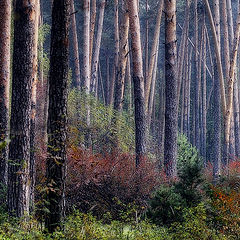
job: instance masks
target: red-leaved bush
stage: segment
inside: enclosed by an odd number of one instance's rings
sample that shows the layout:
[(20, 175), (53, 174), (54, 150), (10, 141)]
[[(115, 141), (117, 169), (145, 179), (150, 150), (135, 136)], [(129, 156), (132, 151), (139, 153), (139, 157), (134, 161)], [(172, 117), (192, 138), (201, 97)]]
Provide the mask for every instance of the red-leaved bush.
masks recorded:
[(66, 196), (68, 209), (74, 206), (84, 212), (91, 211), (96, 215), (100, 216), (108, 212), (110, 212), (113, 218), (117, 217), (119, 212), (121, 211), (130, 204), (134, 204), (142, 209), (146, 206), (147, 201), (159, 182), (159, 175), (156, 164), (146, 158), (143, 158), (139, 166), (136, 168), (134, 155), (126, 154), (118, 152), (113, 152), (110, 154), (93, 154), (89, 151), (78, 148), (71, 147), (68, 152), (67, 187)]

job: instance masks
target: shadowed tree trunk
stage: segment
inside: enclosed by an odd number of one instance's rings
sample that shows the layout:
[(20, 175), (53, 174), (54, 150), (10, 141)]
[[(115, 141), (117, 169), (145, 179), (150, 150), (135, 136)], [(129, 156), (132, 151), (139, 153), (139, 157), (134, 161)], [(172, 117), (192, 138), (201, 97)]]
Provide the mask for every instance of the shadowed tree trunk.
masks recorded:
[(66, 138), (67, 132), (66, 127), (67, 119), (67, 84), (68, 76), (69, 40), (70, 9), (70, 0), (54, 0), (53, 4), (52, 13), (51, 47), (49, 81), (49, 98), (48, 121), (48, 144), (47, 173), (47, 183), (48, 189), (47, 196), (48, 208), (49, 212), (46, 217), (46, 226), (49, 231), (52, 232), (60, 225), (64, 212), (65, 177), (66, 157)]
[(165, 131), (164, 154), (164, 161), (165, 173), (169, 176), (176, 176), (177, 145), (178, 123), (177, 102), (177, 86), (178, 88), (177, 79), (177, 62), (176, 39), (176, 0), (165, 0), (165, 81), (166, 83), (165, 90), (166, 103), (165, 108)]
[(15, 15), (19, 17), (14, 20), (14, 47), (13, 58), (12, 81), (12, 95), (11, 110), (10, 133), (9, 157), (8, 174), (8, 210), (9, 214), (19, 217), (29, 213), (30, 185), (29, 173), (30, 167), (30, 130), (31, 100), (33, 79), (34, 57), (33, 47), (34, 45), (36, 12), (35, 0), (28, 1), (20, 0), (16, 0)]
[(91, 10), (90, 27), (90, 54), (89, 52), (90, 56), (90, 68), (91, 70), (92, 55), (93, 51), (94, 39), (95, 28), (96, 20), (96, 15), (97, 11), (96, 4), (96, 0), (92, 0), (91, 3)]
[[(2, 0), (0, 3), (0, 143), (7, 140), (8, 134), (9, 110), (9, 95), (10, 73), (10, 53), (11, 23), (11, 0)], [(8, 148), (6, 144), (5, 147), (1, 147), (0, 152), (0, 193), (2, 188), (6, 183), (7, 179), (6, 178), (7, 163), (8, 155)], [(4, 201), (0, 200), (0, 205)]]
[(129, 14), (129, 18), (131, 38), (132, 61), (133, 63), (133, 72), (132, 76), (134, 87), (134, 91), (135, 113), (135, 129), (136, 137), (135, 135), (136, 147), (136, 166), (140, 165), (141, 158), (145, 155), (146, 151), (146, 119), (145, 114), (144, 91), (143, 67), (142, 56), (141, 44), (140, 31), (140, 25), (138, 13), (138, 7), (137, 0), (126, 0), (128, 8)]

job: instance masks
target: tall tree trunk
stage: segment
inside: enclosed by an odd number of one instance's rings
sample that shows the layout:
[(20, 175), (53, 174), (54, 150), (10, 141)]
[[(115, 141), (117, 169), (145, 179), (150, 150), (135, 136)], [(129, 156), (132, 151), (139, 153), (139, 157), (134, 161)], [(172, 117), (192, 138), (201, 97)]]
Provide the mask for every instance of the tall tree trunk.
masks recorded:
[(32, 86), (33, 80), (32, 72), (33, 73), (34, 56), (33, 49), (35, 33), (35, 23), (36, 17), (35, 0), (32, 0), (27, 2), (23, 0), (16, 0), (15, 16), (19, 16), (14, 20), (14, 50), (13, 55), (12, 90), (11, 116), (10, 127), (10, 135), (11, 141), (9, 147), (9, 157), (10, 161), (8, 167), (8, 210), (9, 214), (19, 217), (29, 213), (29, 200), (30, 186), (29, 182), (30, 158), (30, 123)]
[(165, 132), (164, 155), (164, 159), (165, 173), (170, 176), (174, 176), (176, 173), (177, 146), (178, 123), (177, 122), (178, 118), (177, 107), (177, 67), (176, 36), (176, 0), (165, 0), (165, 61), (165, 69), (166, 73), (165, 77), (166, 87), (165, 92), (166, 96), (165, 119)]
[(109, 105), (112, 105), (114, 101), (114, 94), (116, 75), (118, 65), (119, 55), (119, 9), (119, 4), (118, 0), (114, 0), (114, 43), (115, 41), (114, 48), (115, 52), (114, 53), (114, 62), (112, 72), (112, 76), (110, 84), (109, 95)]
[(150, 59), (147, 77), (145, 85), (145, 103), (146, 109), (148, 109), (148, 105), (150, 92), (151, 84), (154, 70), (154, 66), (157, 52), (160, 34), (160, 30), (161, 24), (162, 13), (164, 2), (164, 0), (160, 0), (158, 5), (158, 9), (156, 22), (154, 34), (153, 43), (151, 51)]
[(97, 92), (97, 86), (96, 88), (97, 83), (98, 71), (99, 60), (99, 56), (101, 44), (102, 35), (103, 25), (104, 16), (105, 4), (106, 0), (102, 0), (100, 4), (99, 14), (98, 27), (96, 42), (92, 65), (91, 80), (91, 92), (92, 92), (96, 94)]
[(124, 85), (126, 70), (127, 61), (129, 48), (128, 47), (128, 43), (129, 23), (129, 15), (126, 6), (123, 6), (121, 13), (120, 36), (120, 41), (119, 58), (118, 69), (116, 79), (115, 93), (114, 104), (114, 109), (119, 112), (121, 112), (123, 107), (124, 87)]
[(90, 53), (89, 51), (90, 59), (90, 69), (92, 68), (91, 65), (92, 61), (92, 57), (94, 41), (95, 26), (96, 22), (96, 15), (97, 11), (96, 4), (96, 0), (92, 0), (91, 4), (92, 8), (91, 6), (91, 11), (90, 28)]
[(141, 158), (145, 155), (146, 149), (146, 119), (145, 114), (144, 91), (143, 67), (142, 58), (141, 42), (140, 33), (140, 24), (139, 20), (138, 11), (137, 0), (126, 0), (128, 8), (129, 13), (129, 17), (131, 37), (131, 48), (132, 52), (133, 70), (134, 93), (135, 109), (135, 129), (136, 137), (135, 135), (136, 147), (136, 166), (140, 165)]
[(214, 67), (214, 77), (215, 75), (214, 82), (214, 140), (213, 163), (213, 173), (214, 181), (216, 181), (220, 175), (221, 173), (221, 100), (225, 103), (223, 99), (220, 98), (225, 94), (225, 89), (224, 92), (222, 88), (224, 85), (224, 81), (222, 84), (223, 78), (223, 74), (221, 65), (220, 48), (220, 21), (219, 4), (219, 0), (217, 0), (214, 5), (215, 25), (214, 25), (208, 3), (206, 3), (208, 15), (210, 20), (214, 37), (215, 47), (215, 55), (214, 60), (215, 62)]
[(90, 93), (90, 0), (85, 0), (83, 1), (84, 7), (83, 5), (84, 11), (84, 23), (83, 32), (84, 30), (83, 37), (83, 67), (84, 89), (87, 95), (88, 94)]
[(206, 46), (206, 31), (205, 29), (206, 25), (205, 18), (205, 14), (204, 14), (203, 33), (204, 34), (203, 39), (203, 69), (202, 88), (202, 109), (203, 107), (202, 122), (203, 137), (202, 146), (202, 155), (206, 165), (207, 160), (206, 155), (207, 131), (207, 91), (206, 66), (207, 51)]
[(72, 29), (73, 42), (74, 58), (75, 76), (75, 85), (79, 91), (80, 89), (81, 84), (80, 81), (81, 81), (80, 74), (80, 63), (79, 56), (78, 41), (77, 28), (76, 23), (76, 19), (75, 15), (76, 15), (74, 3), (74, 0), (71, 0), (71, 17)]
[(34, 28), (35, 30), (34, 34), (33, 53), (33, 69), (32, 76), (33, 80), (32, 91), (31, 106), (30, 135), (30, 179), (31, 183), (30, 188), (30, 210), (33, 211), (35, 194), (34, 196), (35, 186), (36, 168), (35, 164), (36, 152), (36, 110), (37, 94), (38, 72), (38, 30), (39, 26), (40, 10), (40, 4), (39, 0), (35, 0), (36, 7), (35, 8), (35, 24)]
[[(83, 85), (86, 96), (85, 97), (86, 118), (86, 124), (89, 129), (90, 125), (90, 107), (89, 103), (90, 83), (90, 0), (84, 0), (83, 2), (84, 14), (84, 18), (83, 37), (83, 77), (84, 83)], [(88, 129), (87, 130), (85, 134), (85, 144), (87, 148), (89, 148), (91, 143), (90, 136)]]
[[(8, 136), (9, 109), (9, 96), (10, 74), (10, 50), (11, 28), (11, 0), (4, 0), (0, 2), (0, 141), (1, 145), (5, 140), (4, 147), (1, 146), (0, 153), (0, 191), (4, 190), (2, 187), (6, 185), (7, 180), (6, 176), (8, 153), (8, 146), (6, 145)], [(6, 200), (0, 200), (0, 205)]]
[(66, 138), (67, 132), (66, 128), (67, 120), (67, 84), (68, 76), (69, 40), (70, 9), (70, 0), (53, 0), (52, 17), (51, 46), (49, 81), (49, 98), (48, 121), (48, 146), (47, 171), (47, 184), (48, 188), (47, 197), (48, 204), (47, 207), (49, 211), (48, 215), (46, 217), (46, 226), (49, 232), (53, 232), (60, 224), (64, 213), (65, 176), (66, 164)]

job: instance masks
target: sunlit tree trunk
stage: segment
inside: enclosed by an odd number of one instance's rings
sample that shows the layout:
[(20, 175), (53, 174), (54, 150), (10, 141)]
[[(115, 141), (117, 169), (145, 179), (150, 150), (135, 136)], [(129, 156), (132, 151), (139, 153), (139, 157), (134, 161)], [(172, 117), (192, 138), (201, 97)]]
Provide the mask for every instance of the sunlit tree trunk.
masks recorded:
[(159, 3), (158, 9), (156, 22), (155, 29), (154, 33), (153, 44), (151, 49), (149, 66), (148, 71), (145, 87), (145, 101), (146, 111), (148, 108), (149, 99), (151, 84), (152, 80), (154, 71), (154, 66), (157, 52), (160, 34), (161, 20), (163, 7), (164, 5), (164, 0), (160, 0)]
[(123, 107), (124, 88), (124, 84), (126, 72), (126, 68), (128, 55), (129, 48), (128, 50), (128, 43), (129, 23), (129, 15), (126, 6), (123, 6), (121, 17), (120, 32), (120, 41), (119, 56), (119, 60), (117, 73), (116, 80), (115, 92), (114, 105), (114, 109), (119, 112), (121, 112)]
[(80, 89), (80, 69), (79, 50), (78, 45), (78, 37), (77, 32), (76, 19), (75, 15), (76, 15), (74, 3), (74, 0), (71, 0), (71, 18), (72, 28), (73, 44), (74, 58), (75, 82), (76, 80), (75, 85), (79, 91)]
[(144, 91), (143, 67), (142, 56), (141, 44), (140, 31), (140, 25), (138, 13), (138, 9), (137, 0), (126, 0), (127, 5), (128, 7), (131, 38), (131, 47), (132, 53), (133, 71), (132, 75), (134, 86), (134, 91), (135, 113), (135, 130), (136, 136), (135, 134), (136, 147), (135, 152), (136, 150), (136, 166), (140, 165), (141, 158), (145, 155), (146, 151), (146, 119), (145, 114)]
[(67, 111), (67, 89), (69, 61), (69, 36), (70, 14), (70, 0), (54, 0), (52, 10), (51, 49), (49, 79), (49, 97), (48, 120), (48, 153), (46, 169), (47, 171), (47, 186), (48, 188), (46, 201), (49, 203), (46, 206), (49, 212), (46, 216), (46, 228), (52, 233), (61, 223), (64, 212), (64, 205), (65, 183), (66, 159)]
[[(0, 143), (7, 140), (8, 134), (9, 110), (9, 96), (10, 74), (10, 49), (11, 27), (11, 0), (2, 0), (0, 3)], [(8, 152), (8, 147), (7, 144), (4, 148), (1, 147), (0, 154), (0, 192), (5, 184), (7, 180), (6, 175), (7, 166)], [(0, 200), (0, 204), (4, 201)]]
[(36, 7), (35, 8), (36, 13), (35, 14), (35, 24), (34, 28), (35, 30), (34, 34), (33, 53), (33, 70), (32, 75), (33, 81), (32, 90), (31, 107), (30, 136), (30, 179), (31, 183), (30, 188), (30, 210), (33, 211), (35, 194), (34, 196), (35, 188), (36, 166), (35, 167), (36, 160), (35, 162), (36, 154), (36, 113), (37, 93), (38, 71), (38, 30), (39, 26), (40, 10), (40, 4), (39, 0), (35, 0)]
[(27, 2), (23, 0), (17, 0), (14, 14), (19, 17), (14, 20), (14, 47), (13, 58), (12, 81), (11, 115), (10, 128), (10, 135), (11, 141), (9, 145), (9, 154), (8, 177), (8, 210), (9, 214), (19, 217), (29, 213), (30, 187), (29, 181), (30, 181), (29, 175), (30, 167), (30, 123), (32, 86), (33, 82), (34, 54), (33, 50), (35, 33), (36, 7), (35, 0), (32, 0)]
[(176, 173), (177, 146), (177, 140), (178, 126), (177, 122), (178, 118), (177, 107), (177, 63), (176, 40), (176, 0), (165, 0), (165, 72), (166, 70), (165, 77), (166, 84), (165, 89), (166, 98), (165, 113), (165, 131), (164, 154), (164, 160), (165, 172), (167, 175), (174, 176)]

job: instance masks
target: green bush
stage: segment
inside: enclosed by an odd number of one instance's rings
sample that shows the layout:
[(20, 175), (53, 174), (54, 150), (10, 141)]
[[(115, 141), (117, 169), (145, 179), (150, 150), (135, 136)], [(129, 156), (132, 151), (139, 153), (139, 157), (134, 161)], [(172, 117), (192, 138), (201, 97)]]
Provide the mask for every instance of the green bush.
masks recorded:
[(200, 190), (200, 185), (203, 181), (202, 176), (202, 167), (201, 159), (198, 154), (196, 149), (193, 147), (191, 145), (184, 136), (180, 136), (178, 140), (178, 151), (177, 168), (177, 172), (178, 180), (171, 185), (160, 186), (160, 188), (155, 194), (150, 202), (150, 207), (146, 215), (156, 224), (161, 225), (168, 225), (174, 222), (181, 222), (183, 219), (183, 209), (195, 206), (200, 203), (202, 198)]

